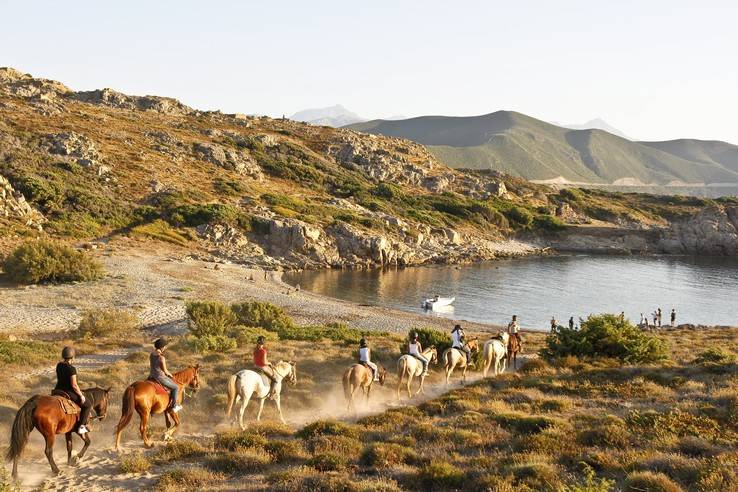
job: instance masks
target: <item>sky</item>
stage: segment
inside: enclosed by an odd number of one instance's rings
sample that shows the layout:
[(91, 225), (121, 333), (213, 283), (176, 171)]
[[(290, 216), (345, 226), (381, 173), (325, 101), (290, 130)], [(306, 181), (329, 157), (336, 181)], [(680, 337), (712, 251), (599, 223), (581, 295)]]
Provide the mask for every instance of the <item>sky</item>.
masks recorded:
[(515, 1), (405, 1), (231, 1), (22, 2), (0, 0), (4, 28), (0, 32), (0, 66), (11, 66), (35, 76), (60, 80), (75, 91), (110, 87), (125, 93), (172, 96), (195, 108), (278, 116), (309, 108), (340, 104), (363, 116), (479, 115), (503, 109), (517, 111), (548, 121), (579, 123), (600, 117), (630, 136), (648, 141), (681, 138), (719, 139), (738, 144), (738, 2), (730, 1)]

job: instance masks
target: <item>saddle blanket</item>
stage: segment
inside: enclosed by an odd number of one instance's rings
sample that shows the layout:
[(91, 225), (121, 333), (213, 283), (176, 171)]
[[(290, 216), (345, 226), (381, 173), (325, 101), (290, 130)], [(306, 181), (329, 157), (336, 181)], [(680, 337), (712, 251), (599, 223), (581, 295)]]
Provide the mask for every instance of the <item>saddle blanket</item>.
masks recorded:
[(155, 392), (158, 394), (164, 394), (168, 395), (169, 394), (169, 390), (162, 385), (162, 384), (155, 380), (151, 379), (147, 379), (147, 382), (153, 384), (155, 388)]
[(51, 396), (56, 399), (59, 403), (64, 414), (69, 415), (74, 415), (79, 414), (81, 410), (79, 406), (66, 396), (55, 395)]

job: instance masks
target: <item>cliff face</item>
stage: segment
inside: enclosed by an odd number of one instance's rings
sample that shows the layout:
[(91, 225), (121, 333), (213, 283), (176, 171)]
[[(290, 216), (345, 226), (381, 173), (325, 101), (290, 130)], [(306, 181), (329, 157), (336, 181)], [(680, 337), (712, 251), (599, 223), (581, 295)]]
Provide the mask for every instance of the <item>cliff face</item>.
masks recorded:
[(0, 233), (11, 226), (28, 227), (66, 241), (87, 240), (102, 236), (130, 235), (174, 242), (192, 250), (247, 263), (286, 268), (362, 267), (472, 261), (536, 252), (536, 247), (513, 240), (523, 234), (540, 246), (583, 250), (734, 254), (735, 205), (691, 201), (568, 190), (558, 191), (498, 173), (453, 170), (438, 162), (424, 146), (402, 139), (372, 135), (281, 119), (199, 111), (168, 97), (132, 96), (106, 89), (78, 93), (58, 82), (33, 77), (12, 69), (0, 69)]

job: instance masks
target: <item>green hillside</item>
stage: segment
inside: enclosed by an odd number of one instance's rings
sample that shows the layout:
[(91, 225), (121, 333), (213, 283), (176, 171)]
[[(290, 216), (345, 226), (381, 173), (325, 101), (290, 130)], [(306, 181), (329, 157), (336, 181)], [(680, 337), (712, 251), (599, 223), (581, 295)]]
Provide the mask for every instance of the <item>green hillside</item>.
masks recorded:
[(429, 116), (395, 121), (377, 120), (350, 125), (352, 129), (369, 133), (406, 138), (425, 144), (444, 163), (456, 168), (495, 169), (530, 179), (543, 180), (561, 177), (574, 182), (611, 183), (621, 181), (664, 184), (679, 181), (689, 183), (738, 183), (738, 147), (727, 143), (690, 140), (663, 142), (633, 142), (600, 130), (569, 130), (513, 111), (499, 111), (491, 114), (472, 117)]

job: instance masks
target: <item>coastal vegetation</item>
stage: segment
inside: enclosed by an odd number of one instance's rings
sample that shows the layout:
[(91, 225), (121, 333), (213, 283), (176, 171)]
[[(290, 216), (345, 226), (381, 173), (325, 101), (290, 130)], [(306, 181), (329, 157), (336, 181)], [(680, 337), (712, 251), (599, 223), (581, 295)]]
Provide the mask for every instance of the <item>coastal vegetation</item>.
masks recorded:
[(29, 241), (22, 244), (12, 251), (3, 261), (2, 268), (11, 282), (22, 284), (34, 284), (46, 282), (56, 283), (61, 282), (89, 281), (101, 278), (103, 274), (102, 267), (97, 260), (62, 243), (51, 241)]

